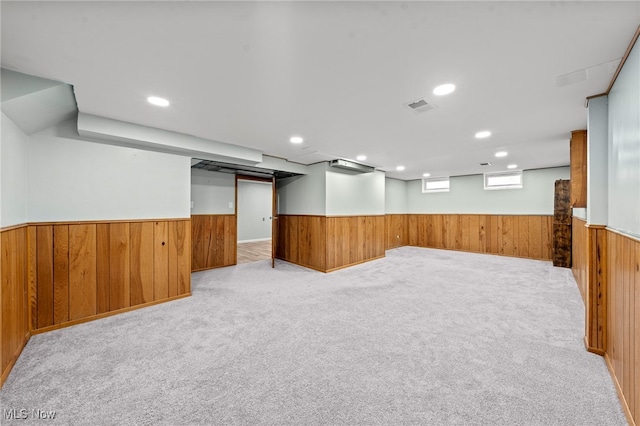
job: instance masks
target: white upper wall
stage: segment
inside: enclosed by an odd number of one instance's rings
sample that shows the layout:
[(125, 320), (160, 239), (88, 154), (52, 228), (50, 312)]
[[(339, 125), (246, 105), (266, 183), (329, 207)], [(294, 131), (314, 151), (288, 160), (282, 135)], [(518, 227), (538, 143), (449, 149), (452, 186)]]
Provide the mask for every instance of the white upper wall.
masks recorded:
[(385, 178), (385, 214), (402, 214), (408, 212), (407, 195), (407, 182), (391, 178)]
[(484, 190), (484, 184), (483, 175), (452, 177), (450, 181), (450, 192), (422, 194), (421, 180), (407, 182), (408, 213), (493, 214), (534, 215), (552, 215), (554, 210), (554, 182), (559, 179), (569, 179), (569, 167), (529, 170), (523, 172), (523, 189), (495, 190)]
[(21, 224), (28, 222), (26, 193), (27, 189), (27, 136), (2, 112), (1, 122), (0, 157), (0, 228)]
[(190, 158), (186, 157), (83, 141), (76, 135), (75, 122), (71, 120), (54, 127), (49, 128), (30, 136), (28, 143), (27, 175), (28, 179), (27, 202), (28, 217), (30, 222), (59, 221), (109, 220), (180, 218), (188, 218), (190, 214)]
[(198, 169), (191, 169), (191, 200), (193, 207), (190, 214), (235, 214), (235, 175)]
[(279, 180), (277, 182), (278, 214), (300, 215), (321, 215), (323, 216), (327, 214), (326, 192), (326, 172), (329, 166), (326, 162), (309, 165), (306, 170), (308, 174)]
[(331, 216), (370, 215), (385, 215), (385, 176), (384, 172), (376, 171), (369, 173), (356, 173), (344, 170), (333, 168), (329, 168), (326, 173), (326, 215)]
[[(608, 192), (608, 96), (589, 99), (587, 126), (587, 205), (585, 211), (586, 220), (589, 224), (606, 225), (608, 221), (608, 208), (607, 204)], [(576, 208), (573, 215), (576, 216)]]
[(617, 78), (608, 96), (608, 149), (608, 227), (640, 237), (640, 43), (636, 42)]
[(273, 199), (272, 184), (264, 182), (245, 180), (238, 180), (238, 211), (237, 220), (238, 242), (270, 239), (272, 235), (272, 205)]

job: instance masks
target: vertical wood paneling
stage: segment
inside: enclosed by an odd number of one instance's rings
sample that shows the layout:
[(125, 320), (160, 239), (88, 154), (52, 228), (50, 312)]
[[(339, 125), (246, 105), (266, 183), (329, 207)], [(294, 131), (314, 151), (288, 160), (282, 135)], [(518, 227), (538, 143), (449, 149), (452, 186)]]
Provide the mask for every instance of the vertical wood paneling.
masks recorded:
[[(97, 315), (128, 308), (133, 297), (134, 305), (162, 300), (168, 297), (170, 275), (172, 282), (172, 297), (190, 293), (190, 281), (191, 245), (189, 220), (139, 222), (36, 224), (2, 232), (0, 241), (6, 266), (0, 273), (3, 285), (19, 282), (20, 290), (9, 289), (2, 293), (2, 300), (12, 306), (4, 311), (0, 302), (1, 331), (7, 329), (4, 336), (12, 336), (12, 343), (6, 346), (2, 334), (3, 348), (10, 351), (21, 346), (29, 331), (56, 328), (93, 318)], [(156, 271), (160, 271), (160, 292), (157, 298), (154, 293)], [(155, 237), (165, 242), (165, 246), (155, 247)], [(15, 339), (18, 334), (23, 334), (22, 340)], [(0, 358), (4, 356), (0, 350)]]
[(610, 368), (617, 384), (619, 392), (622, 396), (627, 413), (637, 425), (640, 414), (640, 405), (638, 401), (640, 394), (640, 321), (640, 288), (640, 241), (611, 231), (607, 231), (607, 260), (609, 264), (606, 294), (606, 354)]
[(535, 259), (539, 259), (543, 258), (542, 239), (542, 223), (543, 217), (539, 216), (528, 216), (528, 221), (529, 251), (528, 256)]
[(578, 131), (573, 131), (570, 142), (570, 180), (571, 184), (570, 193), (570, 207), (583, 208), (587, 206), (587, 130), (580, 130)]
[(385, 249), (390, 240), (389, 236), (394, 232), (406, 232), (405, 222), (406, 218), (403, 214), (392, 220), (383, 216), (361, 216), (339, 217), (309, 216), (279, 215), (280, 225), (286, 227), (286, 232), (280, 232), (278, 257), (284, 260), (324, 272), (330, 271), (384, 256)]
[(169, 223), (169, 297), (173, 297), (179, 294), (185, 294), (190, 292), (190, 260), (188, 256), (190, 243), (189, 232), (189, 222), (185, 221), (174, 221)]
[(53, 306), (54, 324), (60, 324), (69, 321), (69, 266), (68, 225), (57, 225), (53, 227), (53, 247), (54, 257), (53, 280)]
[(110, 296), (109, 300), (111, 310), (121, 309), (130, 306), (130, 236), (129, 232), (130, 228), (129, 223), (110, 223), (109, 238), (110, 288)]
[(552, 216), (519, 216), (452, 214), (407, 214), (406, 218), (407, 230), (407, 245), (436, 248), (440, 248), (523, 257), (547, 260), (551, 260), (551, 250), (550, 245)]
[(483, 238), (481, 235), (480, 226), (480, 216), (476, 215), (469, 215), (468, 242), (468, 250), (474, 252), (482, 252), (485, 250), (481, 250), (481, 242)]
[(517, 252), (517, 256), (522, 257), (532, 257), (529, 252), (530, 237), (529, 235), (530, 225), (528, 216), (518, 216), (518, 237)]
[[(189, 237), (191, 250), (191, 270), (195, 271), (232, 265), (236, 264), (237, 250), (237, 232), (236, 219), (235, 215), (195, 215), (191, 217)], [(284, 237), (283, 234), (278, 237)]]
[(97, 314), (96, 289), (97, 285), (96, 272), (96, 224), (75, 224), (69, 226), (69, 316), (70, 320), (88, 317)]
[(489, 246), (487, 252), (490, 253), (501, 254), (501, 246), (499, 242), (501, 243), (502, 239), (500, 238), (500, 234), (501, 230), (499, 224), (501, 221), (499, 216), (493, 215), (489, 217), (488, 225), (489, 225), (490, 232), (488, 232), (489, 238)]
[(407, 215), (401, 214), (391, 214), (385, 216), (386, 238), (386, 249), (390, 249), (407, 245), (408, 238), (407, 231)]
[(111, 292), (110, 285), (110, 274), (111, 270), (110, 263), (110, 223), (98, 223), (96, 226), (96, 251), (97, 255), (96, 262), (96, 309), (98, 314), (108, 312), (112, 310), (110, 306), (110, 296)]
[(168, 258), (169, 254), (168, 245), (168, 227), (167, 222), (161, 221), (156, 221), (154, 228), (154, 300), (159, 300), (167, 298), (169, 293), (168, 284), (168, 275), (169, 271), (168, 264)]
[(487, 235), (490, 234), (487, 222), (487, 215), (478, 215), (478, 252), (483, 253), (488, 253), (488, 246)]
[(29, 260), (28, 250), (29, 242), (29, 233), (27, 225), (0, 232), (0, 342), (1, 346), (0, 353), (0, 387), (6, 379), (18, 356), (27, 342), (30, 328), (29, 317)]
[(418, 246), (418, 219), (420, 215), (414, 214), (409, 214), (407, 218), (407, 226), (408, 240), (408, 244), (412, 246)]
[(37, 293), (37, 226), (28, 226), (27, 231), (27, 270), (28, 288), (29, 324), (29, 329), (33, 330), (37, 329), (37, 306), (38, 302)]
[(588, 278), (587, 271), (588, 267), (587, 260), (587, 255), (590, 248), (587, 244), (587, 234), (588, 232), (585, 221), (577, 218), (573, 218), (572, 223), (572, 271), (577, 284), (585, 304), (587, 303), (587, 296)]
[(154, 301), (154, 225), (152, 222), (130, 223), (130, 301), (132, 306)]
[(37, 251), (36, 255), (37, 261), (37, 280), (38, 318), (37, 323), (39, 328), (49, 326), (53, 324), (53, 232), (53, 226), (37, 226)]

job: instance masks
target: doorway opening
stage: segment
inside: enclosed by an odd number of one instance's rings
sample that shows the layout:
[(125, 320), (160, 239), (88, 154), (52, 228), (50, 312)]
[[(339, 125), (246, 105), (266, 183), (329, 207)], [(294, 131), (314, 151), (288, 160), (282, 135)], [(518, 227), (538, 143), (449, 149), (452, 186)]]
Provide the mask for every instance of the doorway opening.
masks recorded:
[(272, 179), (237, 175), (236, 187), (237, 225), (237, 264), (248, 263), (273, 259), (273, 240), (274, 204), (274, 183)]

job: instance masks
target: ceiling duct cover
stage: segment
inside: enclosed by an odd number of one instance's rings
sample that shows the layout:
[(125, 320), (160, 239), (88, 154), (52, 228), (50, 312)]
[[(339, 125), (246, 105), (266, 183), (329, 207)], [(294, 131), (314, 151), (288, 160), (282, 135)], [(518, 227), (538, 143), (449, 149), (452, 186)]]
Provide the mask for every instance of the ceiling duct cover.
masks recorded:
[(424, 112), (435, 109), (436, 105), (428, 103), (425, 99), (419, 99), (414, 101), (407, 104), (406, 104), (409, 108), (418, 113)]
[(352, 161), (341, 159), (335, 159), (329, 163), (331, 167), (334, 167), (349, 170), (356, 172), (363, 173), (367, 173), (375, 171), (375, 168), (373, 167), (357, 163)]

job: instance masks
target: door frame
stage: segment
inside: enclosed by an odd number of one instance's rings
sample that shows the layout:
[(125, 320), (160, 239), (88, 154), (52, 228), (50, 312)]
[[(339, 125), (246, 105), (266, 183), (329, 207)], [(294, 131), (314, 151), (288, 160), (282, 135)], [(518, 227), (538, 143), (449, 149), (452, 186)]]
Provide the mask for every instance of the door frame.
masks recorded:
[[(252, 181), (267, 182), (272, 184), (272, 212), (271, 219), (272, 225), (271, 252), (271, 262), (272, 268), (275, 268), (275, 262), (277, 238), (278, 233), (277, 212), (277, 203), (276, 180), (274, 175), (271, 178), (265, 177), (247, 176), (249, 175), (235, 174), (235, 206), (234, 213), (236, 221), (236, 236), (238, 233), (238, 180)], [(237, 263), (237, 249), (236, 251), (236, 265)]]

